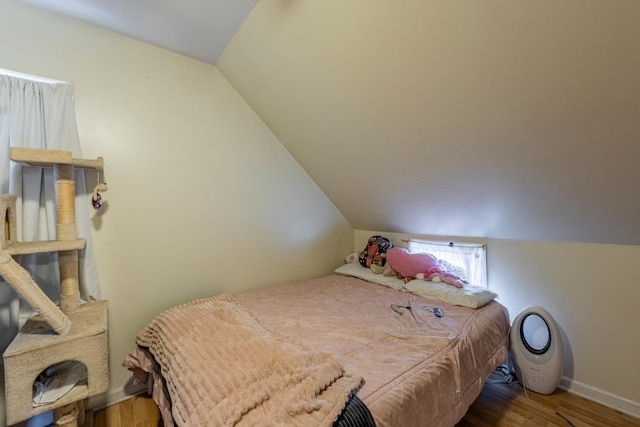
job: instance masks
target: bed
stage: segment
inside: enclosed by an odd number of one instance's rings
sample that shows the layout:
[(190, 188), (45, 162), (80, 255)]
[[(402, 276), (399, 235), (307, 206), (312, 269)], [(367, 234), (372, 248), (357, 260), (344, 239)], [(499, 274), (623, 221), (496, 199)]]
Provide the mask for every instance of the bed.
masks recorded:
[[(257, 425), (326, 426), (337, 425), (336, 418), (355, 405), (366, 412), (362, 417), (372, 417), (378, 427), (435, 427), (456, 425), (479, 394), (488, 375), (507, 359), (509, 324), (507, 309), (492, 299), (496, 296), (485, 290), (460, 290), (447, 294), (451, 287), (420, 281), (408, 282), (375, 274), (357, 264), (342, 266), (333, 274), (315, 279), (266, 287), (232, 295), (220, 295), (187, 303), (163, 312), (138, 334), (135, 347), (123, 363), (140, 379), (155, 378), (153, 396), (161, 411), (165, 425)], [(436, 316), (436, 307), (442, 311), (442, 317)], [(281, 355), (291, 357), (285, 361), (278, 360)], [(255, 352), (252, 359), (239, 361)], [(291, 403), (302, 395), (303, 402)]]

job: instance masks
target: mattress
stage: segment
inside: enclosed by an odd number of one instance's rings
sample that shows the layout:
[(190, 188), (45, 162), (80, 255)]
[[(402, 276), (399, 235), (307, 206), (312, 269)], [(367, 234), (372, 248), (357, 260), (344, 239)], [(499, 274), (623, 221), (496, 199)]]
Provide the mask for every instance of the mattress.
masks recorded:
[[(265, 329), (303, 347), (331, 354), (349, 376), (362, 378), (364, 382), (357, 391), (357, 396), (368, 408), (378, 427), (429, 427), (452, 426), (463, 417), (468, 408), (479, 394), (488, 375), (507, 358), (509, 326), (507, 310), (495, 300), (477, 309), (451, 305), (439, 300), (392, 289), (357, 278), (334, 274), (312, 280), (266, 287), (233, 295), (233, 300), (252, 314)], [(138, 347), (127, 359), (124, 366), (150, 371), (152, 364), (142, 361), (140, 355), (146, 349)], [(433, 312), (437, 306), (444, 316), (439, 317)], [(199, 390), (199, 394), (206, 394), (208, 390)]]

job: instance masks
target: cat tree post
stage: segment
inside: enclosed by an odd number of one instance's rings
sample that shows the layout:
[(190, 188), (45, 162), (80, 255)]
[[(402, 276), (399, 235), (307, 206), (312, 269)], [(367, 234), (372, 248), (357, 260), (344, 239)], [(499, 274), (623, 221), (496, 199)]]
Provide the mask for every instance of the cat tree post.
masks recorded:
[[(72, 241), (77, 239), (76, 230), (75, 205), (75, 182), (73, 165), (63, 164), (53, 164), (55, 183), (56, 205), (56, 241)], [(78, 269), (78, 253), (76, 249), (69, 251), (59, 251), (60, 295), (60, 304), (63, 312), (68, 313), (78, 308), (80, 304), (80, 299)]]

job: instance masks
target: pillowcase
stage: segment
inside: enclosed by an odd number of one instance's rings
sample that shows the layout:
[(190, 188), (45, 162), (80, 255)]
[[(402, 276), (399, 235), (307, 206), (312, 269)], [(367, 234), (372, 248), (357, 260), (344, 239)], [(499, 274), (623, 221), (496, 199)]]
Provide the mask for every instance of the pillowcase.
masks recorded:
[(404, 281), (393, 276), (386, 276), (382, 274), (376, 274), (369, 268), (364, 267), (357, 263), (349, 263), (338, 267), (335, 271), (335, 273), (347, 276), (350, 276), (358, 278), (397, 290), (402, 290), (404, 285)]
[(414, 294), (430, 298), (436, 298), (449, 304), (473, 308), (478, 308), (485, 305), (498, 296), (496, 294), (484, 288), (465, 284), (463, 288), (457, 288), (445, 283), (420, 280), (413, 280), (404, 285), (405, 289)]

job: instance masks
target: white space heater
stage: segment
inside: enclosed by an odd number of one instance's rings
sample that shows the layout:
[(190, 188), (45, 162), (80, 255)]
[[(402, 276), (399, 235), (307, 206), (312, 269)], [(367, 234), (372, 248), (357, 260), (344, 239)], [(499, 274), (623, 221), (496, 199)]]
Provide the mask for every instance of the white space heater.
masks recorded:
[(562, 340), (558, 326), (550, 314), (540, 306), (533, 306), (524, 309), (516, 317), (513, 322), (510, 333), (510, 339), (511, 355), (516, 373), (522, 384), (528, 389), (541, 394), (550, 394), (554, 392), (560, 381), (563, 372), (564, 362)]

